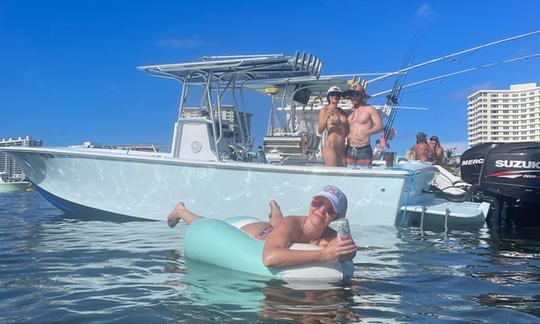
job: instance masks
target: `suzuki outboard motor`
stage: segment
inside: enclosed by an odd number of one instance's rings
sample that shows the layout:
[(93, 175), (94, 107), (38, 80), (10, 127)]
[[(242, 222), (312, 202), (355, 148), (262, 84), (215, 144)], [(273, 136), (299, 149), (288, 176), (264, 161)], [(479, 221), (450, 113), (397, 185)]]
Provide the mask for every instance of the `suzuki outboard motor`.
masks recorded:
[(492, 208), (488, 217), (488, 221), (504, 225), (508, 220), (530, 223), (540, 224), (540, 142), (521, 142), (519, 143), (488, 143), (475, 146), (464, 152), (461, 158), (461, 176), (464, 181), (473, 185), (470, 192), (473, 201), (486, 201), (492, 203)]

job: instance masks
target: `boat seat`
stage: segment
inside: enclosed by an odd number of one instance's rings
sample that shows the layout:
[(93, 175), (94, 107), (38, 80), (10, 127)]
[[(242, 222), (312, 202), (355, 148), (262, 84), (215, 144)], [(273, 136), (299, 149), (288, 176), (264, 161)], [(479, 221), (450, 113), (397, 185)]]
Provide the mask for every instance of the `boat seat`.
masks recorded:
[(263, 147), (265, 153), (269, 153), (278, 152), (285, 155), (299, 155), (306, 154), (308, 149), (308, 137), (304, 134), (302, 135), (293, 135), (271, 136), (265, 136), (263, 140)]
[(217, 161), (218, 158), (214, 148), (214, 140), (212, 126), (212, 121), (204, 117), (190, 117), (180, 119), (175, 123), (172, 150), (173, 156), (182, 159), (205, 161)]

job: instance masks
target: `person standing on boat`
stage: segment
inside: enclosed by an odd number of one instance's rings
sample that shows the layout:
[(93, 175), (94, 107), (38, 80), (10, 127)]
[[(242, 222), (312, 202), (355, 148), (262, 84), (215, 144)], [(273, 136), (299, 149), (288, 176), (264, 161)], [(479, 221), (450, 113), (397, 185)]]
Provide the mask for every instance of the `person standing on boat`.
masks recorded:
[(431, 136), (428, 143), (431, 153), (431, 159), (430, 159), (433, 164), (442, 165), (443, 163), (444, 154), (444, 150), (440, 144), (439, 140), (437, 136)]
[[(330, 185), (325, 185), (312, 199), (306, 216), (291, 216), (283, 217), (279, 205), (273, 199), (270, 203), (270, 209), (269, 222), (254, 219), (241, 227), (242, 231), (256, 239), (265, 241), (263, 251), (263, 264), (268, 267), (284, 267), (320, 261), (332, 261), (337, 260), (344, 261), (353, 259), (356, 254), (357, 248), (352, 238), (337, 237), (337, 233), (328, 226), (334, 220), (345, 217), (347, 209), (347, 199), (344, 193), (337, 187)], [(186, 208), (183, 203), (179, 202), (167, 218), (168, 225), (173, 228), (181, 219), (188, 225), (204, 217), (195, 214)], [(320, 246), (322, 250), (292, 250), (288, 248), (295, 243), (308, 243)]]
[(339, 100), (341, 99), (342, 93), (340, 88), (336, 86), (331, 86), (327, 92), (327, 100), (328, 104), (320, 110), (318, 121), (318, 133), (322, 134), (326, 129), (327, 133), (326, 138), (322, 151), (324, 161), (326, 166), (344, 166), (343, 161), (344, 156), (345, 140), (348, 131), (346, 115), (342, 109), (338, 107)]
[(423, 132), (418, 132), (416, 135), (416, 144), (413, 149), (413, 160), (416, 160), (424, 162), (431, 162), (432, 156), (432, 150), (428, 144), (426, 139), (427, 135)]
[(373, 160), (373, 150), (370, 143), (371, 135), (378, 133), (383, 129), (382, 120), (377, 110), (372, 106), (366, 103), (366, 99), (371, 97), (366, 93), (365, 88), (361, 83), (353, 83), (347, 94), (351, 101), (353, 106), (349, 113), (347, 118), (349, 130), (347, 138), (347, 144), (345, 152), (345, 163), (347, 167), (355, 169), (360, 168), (370, 168)]

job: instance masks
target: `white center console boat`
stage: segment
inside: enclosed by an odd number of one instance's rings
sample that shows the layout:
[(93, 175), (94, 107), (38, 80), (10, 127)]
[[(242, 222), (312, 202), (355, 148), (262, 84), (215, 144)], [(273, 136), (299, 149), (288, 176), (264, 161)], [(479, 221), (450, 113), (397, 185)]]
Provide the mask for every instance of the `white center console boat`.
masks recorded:
[[(4, 148), (0, 150), (14, 156), (28, 178), (40, 193), (55, 206), (67, 212), (100, 215), (113, 220), (127, 217), (162, 221), (178, 201), (183, 201), (194, 212), (205, 216), (224, 219), (232, 216), (247, 215), (262, 218), (268, 217), (268, 200), (277, 199), (285, 214), (305, 214), (312, 195), (325, 184), (332, 184), (342, 189), (348, 197), (348, 215), (351, 225), (372, 225), (405, 226), (412, 224), (425, 224), (483, 226), (489, 205), (485, 203), (455, 203), (434, 198), (427, 190), (439, 171), (433, 165), (418, 163), (398, 163), (393, 167), (377, 166), (371, 169), (354, 170), (340, 167), (326, 167), (319, 163), (319, 139), (314, 132), (315, 114), (300, 120), (300, 112), (313, 109), (313, 104), (330, 85), (346, 83), (345, 79), (320, 76), (322, 64), (318, 58), (308, 53), (298, 53), (294, 56), (273, 55), (206, 58), (199, 62), (138, 67), (152, 75), (171, 78), (182, 82), (179, 117), (174, 125), (171, 153), (129, 151), (106, 149), (58, 148)], [(246, 90), (263, 92), (271, 97), (272, 107), (269, 112), (269, 126), (262, 150), (271, 156), (269, 163), (252, 162), (251, 147), (253, 143), (243, 95)], [(202, 93), (201, 103), (187, 114), (186, 103), (189, 96)], [(272, 121), (281, 112), (285, 121), (279, 126)], [(231, 115), (226, 117), (224, 107), (233, 107)], [(282, 102), (281, 108), (274, 105), (278, 101)]]

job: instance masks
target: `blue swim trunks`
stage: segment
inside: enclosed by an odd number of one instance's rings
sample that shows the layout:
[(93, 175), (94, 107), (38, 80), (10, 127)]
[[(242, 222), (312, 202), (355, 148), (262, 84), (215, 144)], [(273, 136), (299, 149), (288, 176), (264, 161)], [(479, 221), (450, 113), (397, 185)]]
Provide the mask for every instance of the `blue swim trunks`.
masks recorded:
[(346, 166), (353, 169), (366, 168), (371, 168), (373, 159), (373, 151), (371, 145), (367, 145), (360, 147), (354, 147), (347, 145), (345, 153), (345, 157), (344, 161)]

